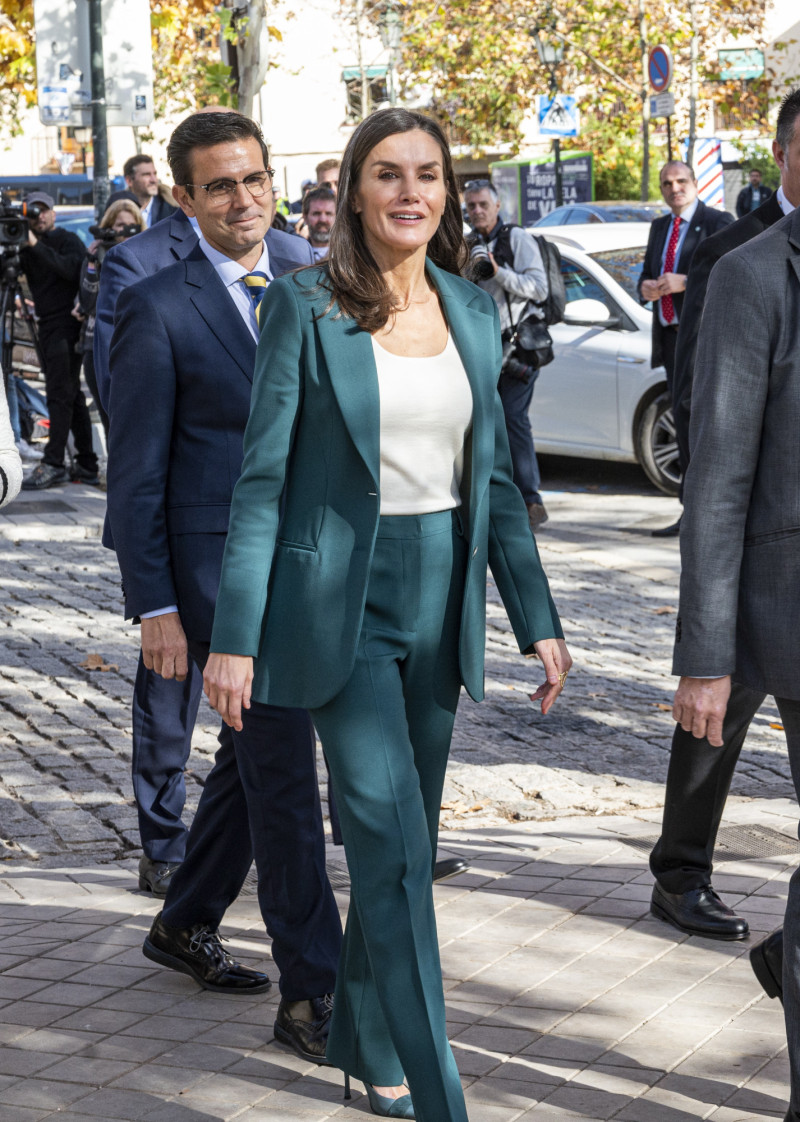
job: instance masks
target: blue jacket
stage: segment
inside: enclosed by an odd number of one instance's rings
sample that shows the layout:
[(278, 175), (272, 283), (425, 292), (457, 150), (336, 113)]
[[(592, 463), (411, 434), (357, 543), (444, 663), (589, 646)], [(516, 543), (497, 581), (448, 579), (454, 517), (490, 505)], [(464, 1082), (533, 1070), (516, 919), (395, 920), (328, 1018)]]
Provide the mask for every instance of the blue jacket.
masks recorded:
[[(346, 682), (354, 664), (380, 510), (378, 382), (370, 336), (347, 317), (325, 312), (328, 294), (316, 287), (325, 270), (316, 268), (271, 284), (262, 303), (262, 326), (242, 476), (236, 487), (212, 637), (212, 651), (255, 656), (254, 698), (277, 705), (315, 708), (332, 698)], [(427, 263), (473, 392), (473, 422), (466, 449), (462, 496), (470, 552), (462, 610), (460, 658), (462, 681), (475, 700), (483, 696), (486, 572), (489, 563), (522, 651), (539, 639), (563, 636), (521, 496), (513, 482), (504, 416), (496, 385), (502, 358), (497, 308), (492, 298), (471, 283)]]
[[(241, 470), (243, 436), (249, 412), (256, 343), (215, 270), (196, 242), (188, 257), (125, 289), (119, 296), (111, 354), (109, 461), (108, 466), (108, 520), (123, 579), (126, 618), (177, 603), (188, 638), (208, 642), (233, 489)], [(308, 244), (290, 235), (279, 244), (301, 251), (293, 261), (270, 248), (270, 267), (279, 271), (300, 263)]]
[[(184, 258), (196, 247), (197, 239), (191, 224), (182, 210), (178, 210), (146, 231), (111, 249), (105, 257), (102, 266), (97, 304), (94, 340), (94, 360), (99, 396), (107, 412), (110, 406), (110, 384), (109, 355), (118, 298), (122, 290)], [(289, 269), (314, 261), (310, 245), (303, 239), (270, 228), (266, 238), (273, 274), (277, 277)]]

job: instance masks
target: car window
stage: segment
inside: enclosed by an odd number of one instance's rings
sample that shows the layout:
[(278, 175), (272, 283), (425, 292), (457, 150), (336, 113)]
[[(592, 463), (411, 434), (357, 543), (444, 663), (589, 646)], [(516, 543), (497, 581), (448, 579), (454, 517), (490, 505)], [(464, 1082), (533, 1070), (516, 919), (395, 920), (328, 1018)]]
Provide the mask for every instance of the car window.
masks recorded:
[(609, 297), (602, 285), (600, 284), (584, 270), (577, 265), (564, 258), (562, 262), (562, 272), (565, 284), (567, 305), (574, 301), (584, 299), (593, 299), (601, 301), (613, 314), (615, 310)]
[(572, 208), (559, 207), (552, 211), (547, 215), (537, 221), (536, 226), (553, 226), (565, 224), (569, 221), (569, 216), (572, 212)]
[(94, 213), (65, 215), (57, 213), (57, 226), (62, 229), (68, 230), (78, 235), (87, 247), (92, 242), (93, 236), (89, 231), (90, 227), (95, 224)]
[(584, 224), (592, 221), (593, 217), (592, 212), (586, 208), (578, 207), (574, 207), (569, 209), (566, 217), (562, 220), (564, 224)]
[(635, 300), (639, 300), (637, 285), (641, 273), (645, 250), (645, 246), (603, 251), (590, 254), (591, 258), (599, 263), (628, 294)]

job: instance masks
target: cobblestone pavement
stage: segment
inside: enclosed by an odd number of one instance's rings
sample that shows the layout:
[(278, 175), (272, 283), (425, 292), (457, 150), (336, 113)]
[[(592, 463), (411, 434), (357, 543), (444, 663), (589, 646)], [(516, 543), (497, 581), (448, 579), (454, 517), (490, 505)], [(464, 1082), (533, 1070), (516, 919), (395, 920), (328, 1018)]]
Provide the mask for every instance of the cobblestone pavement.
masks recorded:
[[(669, 521), (677, 502), (657, 495), (560, 492), (547, 496), (551, 519), (538, 539), (575, 662), (565, 693), (547, 719), (527, 699), (541, 675), (537, 662), (520, 657), (504, 611), (490, 582), (486, 701), (478, 706), (464, 697), (459, 711), (443, 811), (444, 825), (552, 818), (567, 813), (606, 814), (660, 806), (672, 728), (670, 658), (677, 598), (678, 542), (652, 540), (648, 528)], [(138, 629), (122, 623), (118, 572), (112, 556), (98, 541), (105, 495), (89, 488), (74, 486), (17, 500), (0, 519), (0, 802), (5, 843), (43, 859), (115, 859), (131, 853), (139, 845), (129, 779), (132, 686), (136, 666)], [(766, 707), (755, 721), (734, 780), (734, 796), (791, 796), (792, 788), (776, 711)], [(189, 799), (193, 806), (216, 747), (216, 719), (203, 707), (190, 762)], [(75, 508), (41, 513), (40, 502)]]
[[(538, 539), (576, 663), (563, 699), (545, 720), (526, 699), (538, 678), (536, 664), (520, 657), (490, 584), (486, 703), (461, 705), (442, 815), (442, 851), (468, 857), (470, 872), (435, 888), (451, 1035), (473, 1122), (615, 1118), (636, 1122), (741, 1122), (783, 1118), (787, 1091), (785, 1038), (780, 1005), (765, 998), (747, 965), (747, 944), (690, 939), (649, 916), (648, 840), (657, 830), (671, 732), (669, 659), (677, 596), (678, 552), (675, 540), (654, 542), (647, 531), (674, 519), (677, 503), (641, 489), (548, 493), (551, 520)], [(358, 1084), (350, 1107), (343, 1104), (338, 1073), (308, 1065), (272, 1040), (277, 993), (255, 1000), (216, 996), (142, 958), (139, 946), (158, 904), (136, 889), (137, 829), (130, 793), (130, 698), (136, 662), (136, 631), (121, 622), (118, 573), (100, 544), (103, 493), (76, 486), (17, 500), (0, 518), (0, 1121), (88, 1122), (95, 1118), (153, 1122), (320, 1122), (369, 1112)], [(789, 876), (797, 861), (796, 812), (777, 714), (767, 706), (758, 716), (743, 754), (724, 823), (770, 831), (778, 851), (755, 857), (746, 844), (718, 866), (714, 884), (750, 923), (754, 940), (780, 923)], [(246, 890), (225, 918), (235, 955), (275, 975), (253, 893)], [(196, 731), (188, 785), (191, 809), (214, 754), (216, 721), (204, 708)]]

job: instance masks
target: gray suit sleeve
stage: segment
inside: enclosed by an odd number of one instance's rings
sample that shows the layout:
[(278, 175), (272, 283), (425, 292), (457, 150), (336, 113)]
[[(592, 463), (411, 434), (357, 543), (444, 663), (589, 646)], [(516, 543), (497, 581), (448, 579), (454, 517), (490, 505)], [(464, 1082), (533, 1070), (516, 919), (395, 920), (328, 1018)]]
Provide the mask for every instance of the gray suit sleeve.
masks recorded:
[(673, 666), (675, 674), (697, 677), (727, 675), (736, 669), (736, 633), (739, 583), (746, 524), (760, 448), (770, 369), (772, 306), (764, 297), (761, 279), (745, 254), (736, 250), (720, 259), (711, 272), (697, 346), (690, 434), (691, 458), (684, 488), (684, 517), (681, 529), (682, 576)]

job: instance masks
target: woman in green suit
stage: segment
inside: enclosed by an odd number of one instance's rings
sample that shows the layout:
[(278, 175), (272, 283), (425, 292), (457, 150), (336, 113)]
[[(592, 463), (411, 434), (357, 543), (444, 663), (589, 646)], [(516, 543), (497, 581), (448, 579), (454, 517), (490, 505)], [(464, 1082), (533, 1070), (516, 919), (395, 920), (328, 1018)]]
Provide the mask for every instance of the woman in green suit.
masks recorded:
[(329, 763), (353, 889), (327, 1047), (328, 1061), (365, 1082), (374, 1114), (433, 1122), (466, 1122), (460, 1080), (445, 1032), (445, 1011), (431, 885), (441, 794), (460, 686), (478, 701), (483, 695), (486, 567), (489, 563), (522, 651), (540, 656), (548, 679), (532, 696), (546, 713), (562, 688), (571, 662), (519, 492), (512, 479), (503, 412), (496, 390), (502, 354), (495, 301), (459, 275), (465, 256), (457, 187), (445, 139), (438, 124), (419, 114), (390, 108), (366, 118), (352, 135), (342, 162), (338, 211), (327, 262), (271, 283), (260, 307), (261, 330), (242, 475), (235, 491), (206, 679), (206, 693), (223, 718), (237, 729), (250, 699), (310, 709)]

